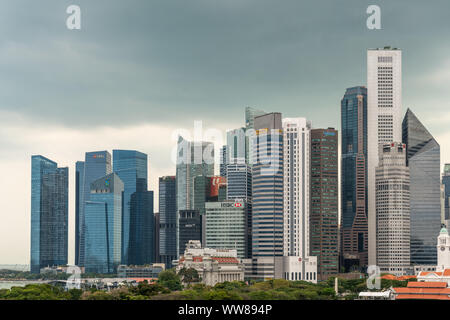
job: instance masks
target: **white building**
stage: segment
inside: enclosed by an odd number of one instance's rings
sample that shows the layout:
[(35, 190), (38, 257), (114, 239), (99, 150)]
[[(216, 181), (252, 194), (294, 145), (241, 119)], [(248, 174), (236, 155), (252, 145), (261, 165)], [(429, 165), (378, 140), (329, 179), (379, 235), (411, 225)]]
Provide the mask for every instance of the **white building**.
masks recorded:
[(410, 184), (409, 169), (406, 165), (406, 145), (401, 143), (391, 143), (389, 144), (380, 145), (380, 158), (379, 165), (376, 169), (376, 255), (377, 263), (382, 273), (389, 273), (398, 276), (411, 274), (410, 259)]
[(244, 281), (244, 264), (237, 257), (237, 251), (229, 249), (220, 249), (202, 248), (200, 241), (190, 240), (184, 253), (176, 263), (176, 271), (178, 272), (184, 268), (194, 268), (199, 274), (202, 283), (209, 286), (214, 286), (215, 284), (227, 281)]
[(283, 205), (284, 209), (283, 222), (284, 227), (283, 232), (283, 257), (277, 257), (275, 267), (275, 277), (290, 280), (304, 280), (313, 282), (317, 282), (317, 257), (309, 257), (309, 235), (310, 211), (309, 207), (310, 169), (310, 140), (311, 122), (304, 118), (286, 118), (282, 120), (283, 132), (284, 181), (283, 185), (284, 189)]
[(375, 169), (378, 165), (379, 157), (378, 153), (379, 144), (388, 143), (395, 141), (402, 141), (402, 134), (401, 130), (402, 118), (402, 51), (395, 48), (386, 47), (382, 49), (369, 49), (367, 52), (367, 79), (368, 101), (368, 116), (367, 120), (368, 132), (367, 142), (368, 148), (368, 163), (367, 165), (368, 175), (368, 251), (369, 265), (376, 265), (376, 234)]
[(417, 281), (432, 282), (446, 282), (450, 287), (450, 236), (446, 228), (443, 226), (437, 239), (437, 244), (438, 264), (435, 269), (436, 270), (431, 272), (427, 271), (420, 271), (417, 276)]

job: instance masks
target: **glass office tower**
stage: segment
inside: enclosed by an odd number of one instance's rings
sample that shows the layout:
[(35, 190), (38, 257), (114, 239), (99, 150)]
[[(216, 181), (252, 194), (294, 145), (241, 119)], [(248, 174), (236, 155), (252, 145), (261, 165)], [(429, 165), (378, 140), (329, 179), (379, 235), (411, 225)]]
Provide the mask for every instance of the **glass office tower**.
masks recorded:
[[(117, 174), (124, 184), (123, 208), (124, 212), (123, 214), (122, 237), (122, 264), (135, 264), (136, 257), (130, 257), (130, 250), (136, 253), (138, 252), (137, 248), (131, 248), (130, 245), (131, 230), (137, 231), (138, 226), (131, 226), (131, 216), (133, 216), (135, 221), (143, 221), (138, 216), (147, 214), (147, 210), (144, 206), (136, 204), (132, 205), (131, 200), (132, 196), (137, 192), (139, 193), (147, 191), (147, 154), (142, 153), (134, 150), (113, 150), (113, 172)], [(134, 200), (144, 199), (148, 196), (142, 195), (138, 196), (134, 196)], [(140, 212), (131, 212), (132, 207), (135, 210), (145, 210)], [(139, 245), (135, 240), (133, 245)]]
[(154, 196), (153, 191), (146, 191), (142, 192), (136, 192), (131, 195), (130, 202), (130, 221), (129, 244), (129, 250), (128, 265), (144, 265), (156, 262), (156, 259), (154, 247), (155, 238), (154, 233), (155, 233), (154, 200)]
[(442, 177), (442, 183), (444, 186), (444, 209), (445, 207), (444, 216), (444, 220), (449, 220), (450, 218), (449, 210), (450, 202), (449, 203), (450, 195), (450, 164), (445, 164), (444, 169), (444, 171)]
[(91, 183), (90, 190), (90, 198), (85, 203), (85, 271), (104, 274), (109, 273), (114, 273), (117, 267), (121, 263), (122, 247), (122, 196), (124, 189), (124, 184), (116, 173), (112, 173)]
[(41, 268), (51, 266), (66, 265), (68, 257), (68, 168), (58, 168), (56, 163), (40, 155), (36, 155), (31, 157), (31, 258), (30, 265), (32, 273), (39, 273)]
[(94, 152), (87, 152), (85, 155), (84, 170), (79, 172), (84, 172), (84, 175), (78, 180), (84, 184), (79, 184), (79, 188), (76, 192), (80, 195), (78, 204), (78, 208), (76, 208), (76, 213), (78, 210), (78, 221), (77, 221), (79, 228), (75, 231), (79, 240), (79, 251), (75, 253), (78, 257), (78, 266), (84, 266), (85, 247), (84, 230), (85, 203), (90, 199), (90, 186), (92, 182), (109, 174), (112, 172), (111, 161), (111, 154), (107, 151), (96, 151)]
[(410, 172), (410, 200), (411, 248), (411, 265), (437, 265), (436, 238), (440, 231), (441, 225), (440, 173), (440, 146), (434, 138), (423, 125), (412, 111), (408, 108), (402, 124), (403, 136), (403, 143), (405, 143), (407, 148), (407, 162)]
[(254, 123), (256, 134), (252, 142), (254, 163), (253, 165), (252, 184), (253, 211), (252, 214), (252, 235), (253, 277), (261, 279), (268, 278), (274, 278), (275, 274), (275, 257), (283, 255), (283, 155), (283, 139), (281, 113), (270, 113), (259, 117), (256, 117)]
[(79, 230), (81, 229), (80, 218), (80, 213), (81, 205), (84, 201), (83, 187), (84, 185), (84, 175), (85, 161), (76, 161), (75, 182), (75, 239), (75, 265), (79, 265), (79, 261), (80, 243), (80, 234)]
[(203, 237), (202, 236), (202, 215), (196, 210), (179, 210), (179, 252), (185, 252), (186, 246), (190, 240), (197, 240), (201, 242)]
[(176, 176), (165, 176), (159, 178), (159, 243), (160, 261), (166, 265), (166, 268), (172, 268), (172, 261), (178, 259), (177, 252), (177, 239), (176, 224), (177, 220), (176, 199)]
[(358, 86), (347, 89), (341, 103), (341, 126), (342, 130), (341, 139), (342, 143), (341, 182), (341, 253), (343, 265), (348, 272), (353, 267), (362, 267), (368, 265), (368, 231), (367, 208), (367, 89), (362, 86)]

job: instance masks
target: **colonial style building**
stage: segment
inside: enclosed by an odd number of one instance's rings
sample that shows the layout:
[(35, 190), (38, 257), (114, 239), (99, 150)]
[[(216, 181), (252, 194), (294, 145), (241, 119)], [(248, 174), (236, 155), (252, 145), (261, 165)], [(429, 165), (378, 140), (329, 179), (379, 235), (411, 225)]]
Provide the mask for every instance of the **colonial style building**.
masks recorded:
[(244, 281), (244, 265), (237, 257), (237, 251), (229, 249), (220, 249), (202, 248), (200, 241), (191, 240), (187, 243), (185, 252), (178, 261), (176, 268), (177, 272), (184, 268), (194, 268), (198, 273), (203, 284), (210, 286), (214, 286), (215, 284), (227, 281)]

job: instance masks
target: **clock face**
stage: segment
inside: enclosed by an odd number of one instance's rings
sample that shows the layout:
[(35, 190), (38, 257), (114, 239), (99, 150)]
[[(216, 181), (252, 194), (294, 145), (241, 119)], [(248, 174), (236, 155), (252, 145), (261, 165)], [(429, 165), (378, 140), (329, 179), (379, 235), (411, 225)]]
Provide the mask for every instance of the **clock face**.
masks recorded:
[(442, 245), (440, 248), (441, 251), (444, 251), (445, 249), (444, 245), (443, 247)]

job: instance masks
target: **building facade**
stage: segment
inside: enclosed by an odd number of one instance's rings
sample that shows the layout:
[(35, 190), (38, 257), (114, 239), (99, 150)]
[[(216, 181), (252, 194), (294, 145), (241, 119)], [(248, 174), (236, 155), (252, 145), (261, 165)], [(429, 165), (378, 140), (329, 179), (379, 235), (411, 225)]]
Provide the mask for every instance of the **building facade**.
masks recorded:
[(203, 227), (202, 215), (196, 210), (178, 210), (179, 218), (179, 247), (182, 253), (186, 248), (186, 246), (189, 241), (192, 240), (202, 241), (203, 231), (202, 225)]
[(213, 286), (218, 283), (236, 281), (244, 281), (244, 266), (238, 258), (236, 250), (223, 250), (207, 248), (202, 248), (200, 241), (189, 241), (183, 254), (177, 263), (176, 271), (178, 272), (184, 268), (194, 268), (198, 273), (202, 283), (208, 286)]
[(156, 262), (155, 241), (155, 232), (156, 230), (154, 212), (154, 195), (153, 191), (134, 192), (130, 198), (130, 221), (129, 244), (128, 257), (127, 261), (128, 265), (144, 265)]
[(175, 176), (165, 176), (159, 178), (159, 245), (160, 261), (165, 264), (168, 269), (172, 268), (172, 261), (178, 259), (177, 252), (177, 240), (178, 242), (176, 225), (177, 221), (176, 198), (176, 180)]
[(79, 212), (78, 223), (79, 228), (75, 232), (79, 234), (77, 237), (79, 238), (79, 251), (75, 253), (78, 257), (78, 266), (84, 266), (85, 248), (84, 226), (85, 208), (85, 204), (90, 198), (90, 187), (92, 182), (109, 174), (112, 173), (111, 154), (107, 151), (95, 151), (85, 153), (84, 170), (83, 169), (84, 175), (80, 180), (84, 184), (79, 186), (81, 189), (76, 192), (80, 194), (80, 201), (78, 201), (79, 208), (75, 210)]
[(423, 125), (412, 111), (408, 109), (404, 118), (402, 126), (403, 132), (403, 142), (407, 148), (407, 157), (406, 161), (409, 168), (410, 176), (410, 217), (411, 239), (411, 265), (436, 265), (437, 261), (435, 246), (436, 237), (439, 233), (441, 224), (440, 171), (440, 146), (434, 138)]
[(254, 149), (253, 152), (254, 163), (252, 169), (252, 199), (253, 203), (252, 212), (252, 252), (254, 271), (253, 270), (254, 277), (259, 279), (274, 278), (275, 274), (275, 257), (279, 256), (283, 256), (283, 217), (283, 139), (281, 113), (270, 113), (254, 118), (254, 126), (256, 133), (252, 143)]
[(318, 268), (318, 280), (325, 280), (339, 272), (338, 205), (338, 132), (332, 128), (326, 129), (311, 129), (311, 136), (310, 184), (310, 256), (316, 256)]
[(379, 144), (390, 143), (393, 141), (401, 141), (402, 131), (401, 127), (402, 117), (402, 51), (398, 49), (389, 47), (381, 49), (369, 49), (367, 52), (367, 183), (368, 245), (368, 261), (369, 265), (376, 265), (376, 217), (375, 196), (376, 192), (375, 187), (375, 169), (378, 165), (379, 157), (378, 153), (379, 149)]
[[(135, 222), (144, 222), (148, 224), (149, 222), (145, 216), (148, 212), (148, 208), (142, 204), (135, 202), (141, 199), (147, 203), (153, 205), (153, 198), (149, 203), (148, 198), (151, 194), (144, 194), (147, 190), (147, 154), (133, 150), (113, 150), (113, 171), (117, 174), (124, 184), (123, 205), (123, 221), (122, 230), (123, 234), (122, 239), (122, 264), (136, 264), (138, 257), (134, 256), (130, 256), (130, 251), (137, 253), (140, 249), (131, 247), (130, 239), (133, 236), (137, 236), (130, 231), (139, 232), (150, 232), (148, 227), (139, 229), (140, 225), (131, 225), (131, 219)], [(132, 245), (139, 246), (144, 245), (135, 237), (132, 239)], [(140, 233), (139, 237), (149, 237)], [(141, 211), (136, 211), (132, 212), (132, 209)], [(135, 193), (143, 193), (138, 195)], [(132, 203), (132, 197), (134, 202), (136, 203)]]
[(122, 205), (123, 201), (124, 184), (116, 173), (112, 173), (91, 183), (89, 201), (85, 201), (85, 271), (90, 272), (104, 274), (116, 272), (117, 267), (121, 264), (122, 252), (122, 219), (123, 209)]
[(248, 238), (246, 206), (244, 201), (240, 200), (228, 200), (230, 201), (216, 202), (206, 202), (205, 229), (205, 247), (216, 249), (235, 249), (237, 253), (237, 257), (241, 259), (249, 258), (247, 249), (248, 247)]
[(59, 168), (57, 164), (53, 161), (40, 155), (35, 155), (31, 157), (31, 240), (30, 269), (32, 273), (40, 273), (41, 268), (55, 266), (66, 265), (68, 258), (68, 168)]
[(380, 156), (379, 165), (376, 169), (376, 242), (377, 246), (376, 250), (377, 254), (376, 261), (382, 273), (388, 273), (400, 276), (411, 273), (410, 269), (410, 180), (409, 169), (406, 165), (406, 144), (393, 142), (389, 144), (380, 145)]
[(450, 204), (450, 200), (449, 202), (450, 196), (450, 164), (445, 164), (444, 167), (444, 171), (442, 175), (442, 183), (444, 186), (444, 197), (445, 217), (445, 221), (450, 220), (449, 210)]
[(368, 265), (368, 231), (367, 208), (367, 88), (360, 86), (356, 87), (348, 88), (341, 102), (341, 146), (342, 150), (341, 157), (341, 238), (340, 242), (342, 263), (346, 270), (350, 272), (356, 262), (358, 269)]

